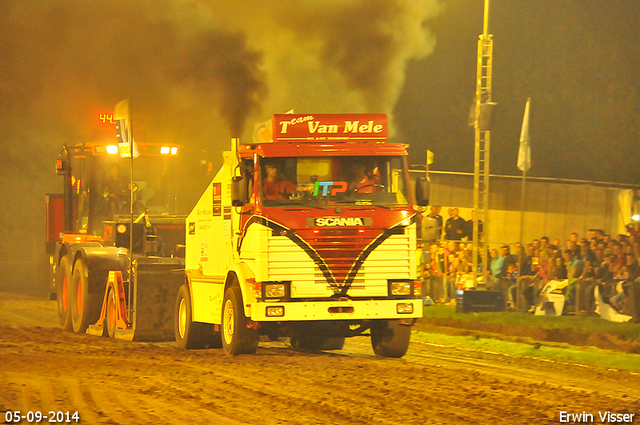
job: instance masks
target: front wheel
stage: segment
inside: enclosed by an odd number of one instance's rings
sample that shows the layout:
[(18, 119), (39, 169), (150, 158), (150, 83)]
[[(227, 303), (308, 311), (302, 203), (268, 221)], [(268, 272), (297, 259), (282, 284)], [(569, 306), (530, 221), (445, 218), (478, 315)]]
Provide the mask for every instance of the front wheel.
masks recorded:
[(223, 303), (222, 320), (222, 344), (225, 352), (230, 355), (247, 354), (252, 354), (256, 352), (259, 340), (259, 335), (256, 329), (250, 327), (250, 320), (245, 316), (240, 289), (237, 285), (232, 285), (226, 290)]
[(176, 300), (175, 313), (175, 321), (174, 325), (176, 342), (179, 348), (186, 349), (220, 348), (220, 333), (215, 333), (213, 325), (204, 323), (194, 322), (193, 320), (190, 293), (188, 285), (184, 284), (180, 289)]
[(401, 324), (399, 320), (384, 320), (382, 321), (376, 321), (371, 327), (371, 340), (374, 353), (378, 356), (384, 357), (399, 358), (405, 355), (408, 349), (410, 339), (411, 329), (410, 325)]

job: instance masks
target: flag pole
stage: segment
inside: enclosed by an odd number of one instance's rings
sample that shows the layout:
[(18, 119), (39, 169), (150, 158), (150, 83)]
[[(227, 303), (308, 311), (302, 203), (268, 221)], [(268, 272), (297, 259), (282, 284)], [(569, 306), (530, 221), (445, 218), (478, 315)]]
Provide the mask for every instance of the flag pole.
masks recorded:
[(524, 214), (526, 198), (525, 194), (526, 186), (526, 167), (522, 173), (521, 201), (520, 222), (520, 235), (519, 233), (520, 249), (518, 255), (519, 262), (517, 270), (517, 275), (519, 278), (521, 274), (522, 256), (523, 241), (524, 221)]
[(524, 213), (526, 205), (526, 174), (531, 165), (529, 138), (529, 122), (530, 104), (531, 98), (528, 98), (526, 104), (521, 133), (517, 167), (522, 171), (521, 203), (520, 218), (520, 231), (519, 238), (520, 248), (518, 252), (518, 258), (517, 277), (521, 277), (522, 257), (522, 251), (524, 247), (523, 241), (524, 223)]

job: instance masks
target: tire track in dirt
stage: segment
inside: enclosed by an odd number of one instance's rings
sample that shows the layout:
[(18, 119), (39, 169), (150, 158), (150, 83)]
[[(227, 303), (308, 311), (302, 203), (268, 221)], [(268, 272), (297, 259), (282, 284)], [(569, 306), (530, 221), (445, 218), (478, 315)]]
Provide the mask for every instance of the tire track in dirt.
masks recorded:
[[(367, 338), (350, 339), (341, 352), (295, 352), (283, 343), (261, 343), (256, 355), (227, 356), (220, 350), (180, 350), (170, 343), (134, 343), (65, 333), (55, 329), (18, 329), (5, 332), (0, 327), (0, 362), (8, 368), (0, 372), (0, 396), (0, 406), (8, 402), (16, 404), (52, 404), (56, 410), (78, 410), (84, 423), (112, 424), (123, 423), (150, 424), (154, 423), (279, 424), (309, 425), (318, 423), (387, 425), (392, 424), (545, 423), (558, 423), (559, 410), (579, 412), (612, 409), (638, 413), (640, 405), (636, 399), (622, 397), (618, 388), (607, 384), (616, 380), (640, 387), (640, 378), (600, 368), (587, 368), (515, 356), (508, 356), (412, 343), (405, 359), (385, 359), (374, 357)], [(556, 386), (534, 380), (544, 365), (552, 375), (566, 380)], [(582, 375), (571, 381), (571, 374)]]

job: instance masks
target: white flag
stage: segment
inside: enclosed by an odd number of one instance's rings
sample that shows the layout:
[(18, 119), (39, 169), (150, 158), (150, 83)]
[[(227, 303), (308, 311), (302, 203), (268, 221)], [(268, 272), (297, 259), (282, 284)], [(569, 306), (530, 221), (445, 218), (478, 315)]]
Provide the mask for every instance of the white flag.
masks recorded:
[(529, 135), (529, 121), (530, 101), (529, 97), (526, 104), (523, 122), (521, 131), (520, 140), (519, 151), (518, 155), (517, 166), (521, 171), (525, 172), (529, 170), (531, 166), (531, 153)]
[(130, 158), (131, 156), (130, 151), (133, 146), (133, 158), (137, 158), (139, 154), (136, 143), (132, 140), (131, 128), (131, 124), (129, 106), (129, 100), (125, 99), (117, 104), (115, 108), (115, 118), (117, 122), (116, 127), (118, 142), (119, 153), (122, 158)]

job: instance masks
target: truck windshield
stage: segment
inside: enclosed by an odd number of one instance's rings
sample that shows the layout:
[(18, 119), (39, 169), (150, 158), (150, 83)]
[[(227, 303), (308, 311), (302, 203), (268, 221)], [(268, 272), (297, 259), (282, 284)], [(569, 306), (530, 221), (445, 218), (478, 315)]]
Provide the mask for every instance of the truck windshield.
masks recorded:
[(263, 206), (277, 206), (298, 205), (322, 207), (328, 205), (369, 205), (388, 206), (407, 205), (409, 201), (408, 187), (405, 178), (404, 162), (402, 157), (360, 156), (356, 157), (308, 157), (286, 158), (261, 158), (260, 169), (260, 190)]
[[(74, 155), (72, 169), (72, 198), (74, 213), (78, 218), (78, 232), (85, 233), (102, 234), (102, 221), (114, 219), (114, 215), (130, 213), (130, 160), (108, 155), (93, 156), (89, 153), (82, 151)], [(134, 213), (138, 214), (146, 209), (150, 215), (159, 215), (175, 213), (174, 203), (175, 179), (175, 172), (172, 166), (172, 159), (158, 156), (149, 157), (141, 156), (134, 161)]]

